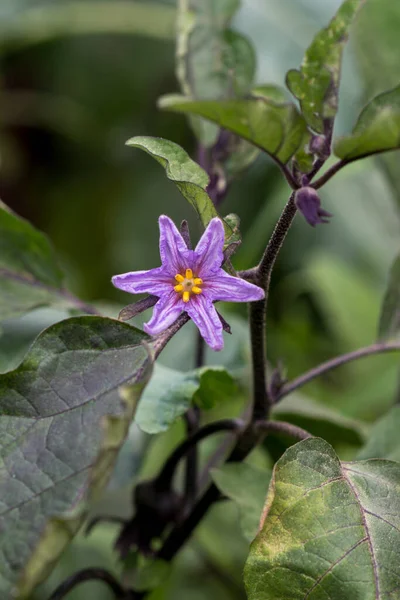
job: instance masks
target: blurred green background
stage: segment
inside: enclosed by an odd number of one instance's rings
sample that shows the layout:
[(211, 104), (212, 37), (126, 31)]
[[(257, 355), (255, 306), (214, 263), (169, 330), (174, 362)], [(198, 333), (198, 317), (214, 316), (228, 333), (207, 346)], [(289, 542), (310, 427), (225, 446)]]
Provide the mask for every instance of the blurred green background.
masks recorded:
[[(194, 156), (195, 140), (183, 116), (157, 111), (157, 97), (178, 90), (174, 72), (175, 0), (161, 2), (137, 1), (0, 0), (0, 195), (3, 201), (50, 236), (73, 292), (86, 300), (100, 303), (113, 316), (132, 298), (112, 288), (109, 280), (113, 274), (159, 265), (157, 215), (165, 212), (178, 222), (186, 217), (197, 231), (190, 208), (160, 167), (145, 154), (123, 145), (132, 135), (153, 135), (172, 139)], [(381, 302), (390, 266), (399, 249), (399, 219), (400, 179), (397, 154), (351, 164), (320, 192), (324, 207), (335, 215), (330, 225), (312, 229), (298, 216), (289, 235), (274, 274), (269, 317), (269, 357), (273, 365), (282, 360), (290, 377), (332, 356), (375, 340)], [(350, 130), (365, 101), (398, 83), (400, 5), (392, 0), (368, 0), (356, 23), (345, 55), (336, 136)], [(258, 56), (257, 82), (283, 84), (287, 69), (298, 66), (313, 34), (331, 18), (341, 0), (243, 0), (233, 26), (252, 40)], [(238, 529), (235, 507), (215, 508), (181, 557), (167, 588), (154, 594), (154, 599), (243, 598), (240, 573), (247, 546)], [(311, 399), (367, 426), (395, 402), (398, 365), (395, 356), (368, 359), (331, 373), (306, 388), (300, 399)], [(234, 261), (237, 268), (247, 268), (256, 263), (290, 191), (276, 167), (262, 156), (229, 191), (223, 211), (239, 213), (244, 241)], [(115, 560), (111, 548), (115, 528), (101, 527), (89, 539), (80, 538), (66, 554), (50, 585), (35, 597), (41, 600), (62, 576), (86, 565), (108, 565)], [(35, 334), (63, 314), (42, 310), (5, 324), (0, 340), (0, 370), (5, 371), (18, 361)], [(237, 327), (223, 354), (208, 358), (246, 373), (247, 339), (243, 321), (245, 309), (230, 305), (224, 311)], [(171, 446), (182, 433), (178, 425), (148, 450), (148, 439), (133, 431), (131, 443), (145, 472), (154, 472), (166, 447)], [(193, 330), (189, 327), (176, 338), (161, 360), (170, 367), (191, 368)], [(84, 586), (69, 597), (74, 600), (90, 597), (106, 600), (109, 596), (102, 586)], [(347, 457), (357, 450), (353, 447), (342, 449)]]

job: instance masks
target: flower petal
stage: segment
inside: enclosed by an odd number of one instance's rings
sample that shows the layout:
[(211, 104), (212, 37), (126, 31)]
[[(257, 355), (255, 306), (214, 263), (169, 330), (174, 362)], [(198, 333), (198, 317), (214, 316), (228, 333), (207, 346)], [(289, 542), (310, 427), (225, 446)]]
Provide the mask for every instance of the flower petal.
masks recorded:
[(215, 301), (216, 300), (234, 302), (250, 302), (260, 300), (264, 298), (265, 294), (263, 289), (241, 278), (232, 276), (220, 269), (218, 274), (212, 276), (207, 279), (205, 288), (204, 290), (210, 298)]
[(195, 253), (197, 257), (196, 264), (196, 275), (204, 278), (209, 274), (217, 271), (221, 266), (223, 261), (224, 231), (224, 227), (222, 221), (216, 217), (211, 220), (198, 243), (195, 249)]
[(192, 296), (189, 302), (185, 305), (185, 309), (198, 328), (202, 336), (208, 345), (214, 350), (222, 350), (224, 344), (223, 337), (223, 327), (216, 310), (212, 302), (203, 296)]
[(153, 309), (153, 313), (151, 318), (148, 322), (144, 324), (144, 330), (151, 335), (157, 335), (169, 327), (179, 316), (185, 309), (185, 306), (180, 296), (176, 292), (172, 291), (172, 292), (161, 297)]
[(169, 274), (173, 276), (189, 266), (188, 262), (193, 255), (193, 251), (188, 250), (187, 246), (182, 236), (171, 219), (165, 215), (161, 215), (159, 219), (160, 238), (159, 242), (160, 254), (163, 266)]
[(160, 296), (171, 290), (173, 283), (163, 267), (159, 267), (146, 271), (142, 271), (130, 272), (112, 277), (112, 282), (114, 286), (122, 290), (133, 294), (142, 293), (148, 293)]

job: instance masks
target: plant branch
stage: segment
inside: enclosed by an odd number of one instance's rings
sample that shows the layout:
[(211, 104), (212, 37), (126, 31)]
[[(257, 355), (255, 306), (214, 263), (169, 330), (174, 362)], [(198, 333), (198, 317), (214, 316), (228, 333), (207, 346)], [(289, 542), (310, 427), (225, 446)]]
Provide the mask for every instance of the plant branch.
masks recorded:
[(76, 573), (67, 579), (54, 591), (49, 600), (61, 600), (75, 588), (79, 584), (92, 580), (97, 580), (101, 581), (107, 585), (113, 593), (116, 598), (123, 600), (135, 600), (135, 593), (126, 591), (112, 575), (106, 570), (99, 568), (89, 568)]
[(310, 370), (302, 375), (283, 385), (278, 395), (278, 401), (295, 390), (305, 385), (314, 379), (329, 371), (347, 363), (358, 359), (376, 354), (396, 351), (400, 351), (400, 342), (379, 342), (371, 345), (334, 358), (327, 361)]
[(253, 411), (253, 420), (261, 420), (268, 417), (272, 401), (269, 397), (267, 390), (266, 361), (266, 314), (271, 275), (277, 257), (292, 223), (297, 211), (294, 199), (294, 193), (292, 193), (284, 209), (274, 230), (264, 254), (256, 270), (254, 278), (256, 283), (265, 290), (265, 299), (250, 304), (250, 324), (253, 371), (253, 392), (254, 396)]
[(333, 165), (316, 181), (309, 186), (317, 190), (327, 183), (332, 177), (344, 167), (348, 164), (353, 161), (344, 160), (340, 160)]
[(190, 319), (190, 318), (186, 312), (183, 312), (178, 318), (170, 327), (157, 336), (152, 339), (151, 344), (154, 351), (154, 359), (158, 358), (158, 357), (167, 344), (172, 338)]
[(282, 433), (301, 441), (308, 438), (313, 437), (310, 433), (303, 429), (297, 426), (287, 422), (279, 421), (259, 421), (255, 423), (255, 429), (266, 434), (271, 433)]
[(244, 422), (239, 419), (225, 419), (210, 423), (199, 429), (190, 437), (186, 439), (174, 450), (165, 463), (157, 479), (161, 487), (168, 487), (170, 484), (178, 464), (197, 443), (215, 433), (226, 431), (232, 431), (239, 432), (244, 429)]

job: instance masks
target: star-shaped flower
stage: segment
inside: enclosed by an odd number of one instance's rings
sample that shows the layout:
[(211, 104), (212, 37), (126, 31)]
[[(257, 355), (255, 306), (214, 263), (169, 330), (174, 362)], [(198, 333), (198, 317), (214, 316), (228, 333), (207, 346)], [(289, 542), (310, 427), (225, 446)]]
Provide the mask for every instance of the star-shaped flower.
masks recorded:
[(152, 318), (144, 326), (145, 331), (151, 335), (159, 334), (171, 325), (182, 312), (186, 312), (198, 327), (203, 338), (212, 349), (220, 351), (223, 347), (223, 325), (212, 302), (219, 301), (242, 302), (258, 301), (264, 297), (264, 292), (261, 288), (238, 277), (231, 276), (221, 268), (223, 263), (224, 229), (222, 221), (218, 218), (212, 219), (194, 250), (190, 250), (170, 217), (163, 215), (159, 218), (161, 267), (143, 271), (131, 272), (114, 276), (112, 280), (114, 286), (130, 293), (147, 293), (160, 297), (153, 310)]

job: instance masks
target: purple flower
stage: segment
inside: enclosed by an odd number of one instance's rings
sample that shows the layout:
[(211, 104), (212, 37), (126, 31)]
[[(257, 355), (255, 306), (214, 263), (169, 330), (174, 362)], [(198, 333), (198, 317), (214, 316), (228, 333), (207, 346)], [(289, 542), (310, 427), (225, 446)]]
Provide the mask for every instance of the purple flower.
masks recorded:
[(147, 293), (160, 297), (153, 310), (152, 318), (144, 326), (145, 331), (151, 335), (159, 334), (171, 325), (184, 310), (195, 323), (206, 342), (213, 350), (221, 350), (223, 346), (223, 325), (212, 302), (219, 301), (246, 302), (256, 301), (264, 298), (264, 292), (261, 288), (242, 279), (230, 275), (221, 268), (223, 262), (224, 230), (222, 222), (219, 218), (212, 219), (194, 250), (190, 250), (170, 217), (163, 215), (159, 218), (160, 238), (160, 255), (163, 266), (145, 271), (130, 272), (112, 277), (114, 286), (130, 293)]
[(295, 202), (298, 209), (303, 215), (309, 224), (314, 227), (320, 223), (329, 223), (329, 217), (334, 216), (327, 211), (321, 208), (321, 201), (316, 191), (310, 187), (302, 187), (296, 191), (295, 198)]

